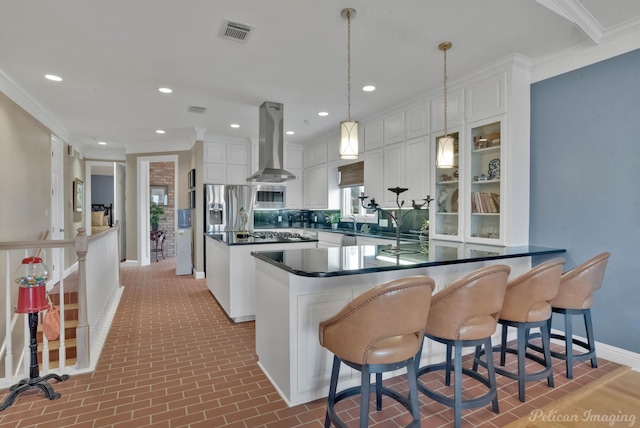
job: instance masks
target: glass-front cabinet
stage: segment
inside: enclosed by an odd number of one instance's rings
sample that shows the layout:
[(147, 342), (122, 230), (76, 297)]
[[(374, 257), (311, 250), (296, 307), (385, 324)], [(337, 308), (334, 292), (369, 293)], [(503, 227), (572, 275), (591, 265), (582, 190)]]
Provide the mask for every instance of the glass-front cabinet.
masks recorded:
[(460, 202), (460, 167), (462, 159), (460, 157), (460, 143), (459, 132), (452, 132), (447, 134), (454, 139), (453, 167), (448, 167), (444, 168), (437, 165), (438, 139), (443, 135), (439, 135), (434, 138), (434, 155), (433, 159), (436, 159), (434, 183), (435, 183), (435, 189), (434, 200), (431, 206), (431, 223), (430, 227), (432, 235), (435, 239), (454, 240), (460, 240), (461, 235)]
[(469, 192), (468, 199), (469, 203), (468, 212), (465, 223), (465, 230), (468, 234), (467, 241), (489, 242), (499, 242), (503, 231), (501, 208), (501, 162), (502, 158), (501, 154), (503, 145), (508, 143), (502, 137), (503, 124), (501, 120), (488, 122), (469, 126), (467, 150), (469, 154), (469, 174), (465, 176), (469, 186)]

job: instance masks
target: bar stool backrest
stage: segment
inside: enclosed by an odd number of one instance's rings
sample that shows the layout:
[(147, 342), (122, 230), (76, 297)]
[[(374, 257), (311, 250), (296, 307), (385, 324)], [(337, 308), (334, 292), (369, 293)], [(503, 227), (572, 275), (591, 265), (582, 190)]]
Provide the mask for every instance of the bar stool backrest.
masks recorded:
[(558, 293), (552, 301), (552, 307), (570, 309), (587, 309), (593, 307), (593, 292), (601, 288), (610, 253), (604, 252), (566, 272), (562, 276)]
[(550, 302), (557, 294), (564, 264), (564, 258), (555, 258), (534, 267), (522, 275), (508, 282), (504, 303), (500, 315), (500, 319), (517, 322), (535, 322), (550, 319), (552, 311)]
[[(375, 364), (395, 363), (413, 357), (418, 351), (424, 335), (424, 328), (429, 312), (431, 297), (435, 284), (434, 280), (425, 276), (412, 276), (391, 281), (373, 288), (356, 297), (334, 316), (321, 322), (319, 326), (319, 339), (322, 346), (341, 358), (359, 364), (369, 364), (369, 356), (376, 344), (384, 343), (389, 345), (389, 351), (385, 357), (386, 361), (375, 361)], [(395, 349), (391, 346), (395, 337), (399, 346)], [(406, 336), (412, 336), (409, 341), (401, 339)], [(412, 346), (405, 346), (408, 341)]]
[(458, 279), (433, 296), (431, 302), (431, 308), (425, 330), (425, 334), (449, 340), (468, 340), (481, 339), (491, 336), (495, 331), (498, 319), (503, 303), (508, 277), (511, 270), (509, 266), (503, 265), (494, 265), (479, 269)]

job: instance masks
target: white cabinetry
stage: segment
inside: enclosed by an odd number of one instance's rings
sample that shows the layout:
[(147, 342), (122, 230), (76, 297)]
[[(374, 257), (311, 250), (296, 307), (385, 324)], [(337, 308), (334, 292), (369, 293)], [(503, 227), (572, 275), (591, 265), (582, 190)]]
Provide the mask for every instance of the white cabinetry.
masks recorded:
[(502, 73), (494, 78), (490, 78), (468, 86), (466, 90), (466, 116), (468, 121), (475, 121), (498, 115), (506, 112), (506, 74)]
[[(447, 125), (448, 129), (463, 125), (464, 121), (464, 103), (463, 90), (459, 89), (454, 91), (448, 91), (447, 98)], [(440, 97), (431, 101), (431, 131), (435, 132), (444, 131), (444, 97)]]
[(384, 166), (384, 153), (382, 148), (378, 148), (378, 149), (365, 152), (364, 155), (364, 185), (366, 196), (375, 199), (379, 203), (381, 203), (384, 193), (383, 175), (381, 172)]
[(424, 136), (429, 133), (429, 106), (426, 102), (406, 110), (405, 115), (405, 137), (409, 139)]
[(334, 232), (321, 232), (317, 232), (318, 242), (318, 248), (340, 247), (342, 244), (342, 234)]
[(385, 118), (383, 122), (384, 124), (384, 144), (392, 144), (397, 143), (403, 141), (405, 136), (404, 133), (405, 129), (404, 112), (401, 111), (394, 114)]
[(288, 209), (298, 209), (303, 207), (302, 195), (303, 193), (303, 147), (290, 145), (286, 147), (284, 163), (285, 169), (297, 176), (295, 180), (286, 181), (287, 192), (286, 197), (286, 205)]
[[(448, 239), (474, 243), (510, 246), (527, 245), (529, 240), (529, 185), (530, 97), (530, 64), (520, 58), (515, 58), (512, 62), (498, 66), (491, 74), (487, 72), (464, 85), (466, 118), (462, 126), (456, 126), (460, 118), (462, 89), (456, 92), (453, 103), (459, 106), (452, 111), (449, 101), (449, 134), (456, 136), (458, 143), (457, 169), (436, 169), (433, 177), (435, 202), (431, 214), (431, 237), (437, 239)], [(436, 118), (442, 108), (432, 104), (432, 119)], [(435, 147), (431, 151), (433, 158), (431, 163), (435, 166)], [(439, 195), (444, 195), (444, 204), (438, 204)], [(438, 135), (433, 135), (434, 145)]]
[(380, 120), (364, 126), (364, 150), (369, 151), (379, 148), (383, 147), (383, 122), (384, 121)]
[(328, 167), (327, 163), (304, 169), (303, 176), (303, 186), (304, 188), (303, 203), (304, 208), (311, 209), (328, 209), (329, 205)]
[(429, 142), (427, 137), (422, 137), (384, 147), (384, 188), (383, 207), (390, 208), (397, 208), (396, 195), (386, 189), (396, 187), (404, 187), (410, 190), (400, 195), (400, 201), (405, 200), (405, 207), (411, 207), (411, 200), (417, 201), (427, 198), (430, 192), (430, 172), (431, 168), (429, 150)]
[(247, 184), (246, 179), (250, 174), (249, 168), (250, 164), (250, 144), (242, 142), (204, 142), (203, 179), (204, 183), (213, 184)]
[(396, 194), (389, 191), (387, 189), (395, 187), (405, 187), (404, 167), (405, 159), (405, 147), (404, 143), (399, 143), (384, 147), (384, 190), (382, 200), (382, 207), (389, 208), (397, 208), (396, 199)]

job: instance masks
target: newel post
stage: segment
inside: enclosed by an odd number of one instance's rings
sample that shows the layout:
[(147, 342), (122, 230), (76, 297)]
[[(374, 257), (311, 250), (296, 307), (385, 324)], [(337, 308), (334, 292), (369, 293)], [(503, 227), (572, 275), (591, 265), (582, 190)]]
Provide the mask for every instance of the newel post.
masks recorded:
[(86, 257), (88, 249), (88, 239), (85, 228), (79, 228), (78, 233), (75, 239), (74, 248), (77, 254), (79, 283), (78, 290), (78, 325), (76, 329), (77, 343), (76, 342), (77, 354), (77, 368), (82, 369), (90, 366), (90, 351), (89, 328), (87, 320), (87, 284)]

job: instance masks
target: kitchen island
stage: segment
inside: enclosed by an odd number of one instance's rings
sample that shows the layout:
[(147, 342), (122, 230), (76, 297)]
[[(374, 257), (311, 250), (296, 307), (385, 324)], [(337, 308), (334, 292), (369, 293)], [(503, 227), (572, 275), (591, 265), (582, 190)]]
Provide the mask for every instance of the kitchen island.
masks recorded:
[(255, 319), (255, 258), (251, 256), (251, 252), (261, 250), (274, 251), (286, 249), (294, 249), (315, 248), (317, 244), (317, 238), (288, 233), (266, 235), (262, 233), (253, 233), (249, 235), (240, 235), (236, 232), (223, 232), (215, 234), (205, 234), (206, 285), (225, 312), (235, 322), (249, 321)]
[[(332, 355), (318, 343), (318, 323), (336, 313), (355, 297), (372, 287), (397, 278), (414, 275), (427, 275), (436, 281), (436, 292), (459, 277), (482, 267), (494, 264), (506, 264), (512, 268), (511, 277), (524, 273), (532, 267), (532, 258), (551, 258), (561, 255), (566, 250), (529, 246), (508, 248), (441, 241), (433, 241), (426, 243), (406, 244), (397, 249), (389, 245), (339, 247), (297, 250), (257, 251), (252, 254), (256, 260), (256, 350), (259, 360), (259, 365), (290, 407), (327, 396), (331, 371)], [(445, 346), (426, 340), (421, 365), (444, 360)], [(344, 366), (340, 380), (340, 388), (359, 385), (359, 374)], [(500, 331), (496, 331), (494, 342), (499, 340)]]

